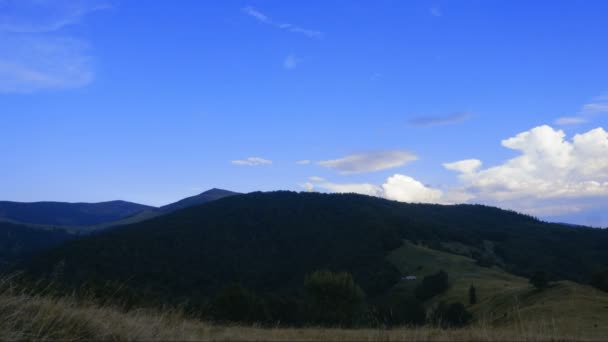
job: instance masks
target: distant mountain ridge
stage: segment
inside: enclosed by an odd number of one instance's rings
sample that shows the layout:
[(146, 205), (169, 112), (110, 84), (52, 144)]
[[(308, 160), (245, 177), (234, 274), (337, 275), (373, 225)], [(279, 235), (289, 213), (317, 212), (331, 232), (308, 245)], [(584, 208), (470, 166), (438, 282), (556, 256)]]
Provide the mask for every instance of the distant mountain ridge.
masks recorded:
[(44, 201), (38, 202), (22, 202), (0, 201), (0, 221), (30, 226), (38, 228), (49, 228), (53, 227), (62, 228), (73, 232), (88, 231), (106, 228), (110, 226), (132, 223), (158, 216), (189, 207), (198, 205), (225, 197), (240, 194), (235, 192), (214, 188), (200, 194), (182, 199), (176, 202), (160, 207), (151, 206), (119, 200), (95, 203), (75, 203)]
[(113, 201), (93, 203), (38, 202), (25, 203), (19, 202), (10, 202), (6, 201), (0, 202), (0, 217), (9, 220), (28, 224), (45, 225), (70, 226), (76, 226), (93, 225), (105, 222), (117, 220), (131, 216), (145, 210), (155, 209), (153, 207), (135, 203), (117, 200)]

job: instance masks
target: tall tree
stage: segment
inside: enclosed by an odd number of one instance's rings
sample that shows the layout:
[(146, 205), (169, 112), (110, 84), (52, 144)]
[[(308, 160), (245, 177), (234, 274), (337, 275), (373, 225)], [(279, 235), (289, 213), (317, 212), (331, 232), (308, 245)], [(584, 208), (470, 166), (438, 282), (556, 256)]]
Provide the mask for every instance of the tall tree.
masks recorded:
[(472, 284), (469, 289), (469, 304), (473, 305), (477, 303), (477, 298), (476, 289)]

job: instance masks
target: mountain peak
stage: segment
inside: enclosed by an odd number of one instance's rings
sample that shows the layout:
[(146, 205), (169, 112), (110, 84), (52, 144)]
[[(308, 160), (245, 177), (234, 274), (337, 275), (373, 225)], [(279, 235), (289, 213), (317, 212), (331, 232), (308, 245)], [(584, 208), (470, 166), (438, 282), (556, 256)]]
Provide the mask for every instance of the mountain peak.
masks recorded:
[(160, 207), (163, 212), (170, 212), (182, 209), (193, 206), (199, 205), (222, 198), (239, 194), (239, 193), (217, 188), (213, 188), (194, 196), (188, 197), (176, 202)]

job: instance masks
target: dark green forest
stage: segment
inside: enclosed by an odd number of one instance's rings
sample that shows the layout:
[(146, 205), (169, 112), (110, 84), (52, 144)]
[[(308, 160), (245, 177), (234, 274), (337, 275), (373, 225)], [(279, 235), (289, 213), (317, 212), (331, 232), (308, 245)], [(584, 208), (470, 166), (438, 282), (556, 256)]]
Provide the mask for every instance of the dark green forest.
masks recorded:
[[(470, 247), (469, 251), (482, 266), (488, 263), (499, 265), (511, 272), (528, 277), (541, 270), (551, 279), (567, 279), (589, 283), (595, 273), (608, 263), (608, 231), (545, 223), (532, 217), (481, 205), (458, 205), (450, 206), (401, 203), (363, 195), (280, 192), (263, 193), (259, 192), (225, 198), (139, 223), (117, 228), (72, 241), (37, 256), (22, 266), (33, 279), (44, 278), (58, 284), (64, 289), (84, 289), (96, 292), (102, 297), (110, 293), (128, 305), (181, 305), (194, 312), (213, 314), (213, 302), (231, 293), (241, 297), (259, 315), (273, 318), (302, 317), (303, 302), (307, 295), (305, 284), (307, 278), (316, 271), (349, 272), (368, 304), (381, 303), (402, 276), (386, 259), (388, 253), (401, 245), (404, 239), (445, 250), (445, 242), (457, 242)], [(425, 300), (443, 290), (441, 283), (433, 288), (419, 289), (419, 300)], [(416, 308), (416, 298), (399, 299), (411, 303)], [(445, 311), (460, 309), (446, 306)]]
[(17, 264), (42, 251), (60, 244), (71, 239), (75, 238), (75, 236), (59, 229), (49, 230), (42, 230), (12, 223), (0, 222), (0, 272), (9, 270)]

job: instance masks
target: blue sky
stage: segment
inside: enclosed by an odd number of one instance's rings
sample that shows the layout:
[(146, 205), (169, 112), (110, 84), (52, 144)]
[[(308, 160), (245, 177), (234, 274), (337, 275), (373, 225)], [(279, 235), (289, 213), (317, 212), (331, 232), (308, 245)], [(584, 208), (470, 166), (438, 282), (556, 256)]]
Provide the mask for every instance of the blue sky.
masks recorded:
[(216, 1), (54, 0), (0, 0), (0, 151), (3, 163), (0, 172), (0, 200), (31, 201), (48, 200), (89, 202), (122, 199), (158, 206), (215, 186), (236, 191), (272, 190), (353, 191), (404, 201), (443, 203), (484, 203), (522, 211), (552, 220), (608, 226), (608, 134), (602, 129), (608, 125), (607, 1)]

